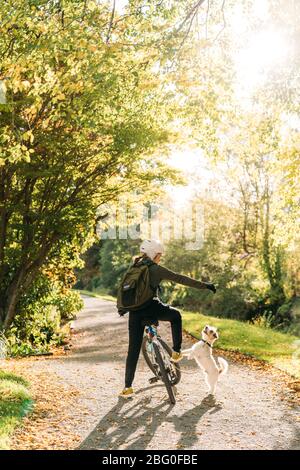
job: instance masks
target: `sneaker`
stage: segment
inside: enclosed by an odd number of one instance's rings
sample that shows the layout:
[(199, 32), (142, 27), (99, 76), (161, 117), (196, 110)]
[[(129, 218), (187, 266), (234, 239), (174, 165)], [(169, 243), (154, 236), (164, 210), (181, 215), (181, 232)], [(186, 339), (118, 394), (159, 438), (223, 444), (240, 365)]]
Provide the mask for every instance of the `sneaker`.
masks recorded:
[(134, 395), (134, 391), (132, 387), (128, 387), (130, 388), (124, 388), (122, 391), (119, 395), (120, 397), (127, 398), (132, 397)]
[(181, 352), (179, 352), (173, 351), (172, 354), (171, 361), (175, 363), (176, 363), (182, 360), (183, 358), (183, 356)]

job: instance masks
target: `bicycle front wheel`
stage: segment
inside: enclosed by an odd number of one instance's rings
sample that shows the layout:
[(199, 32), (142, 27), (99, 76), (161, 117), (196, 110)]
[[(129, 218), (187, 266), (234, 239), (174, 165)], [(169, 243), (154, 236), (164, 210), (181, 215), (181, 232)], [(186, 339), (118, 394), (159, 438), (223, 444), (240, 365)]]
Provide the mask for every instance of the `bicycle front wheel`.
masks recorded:
[(157, 362), (159, 366), (161, 374), (162, 379), (166, 387), (169, 398), (171, 404), (175, 404), (177, 402), (176, 401), (172, 384), (169, 378), (169, 375), (165, 367), (165, 366), (160, 350), (159, 346), (155, 343), (153, 343), (153, 346)]

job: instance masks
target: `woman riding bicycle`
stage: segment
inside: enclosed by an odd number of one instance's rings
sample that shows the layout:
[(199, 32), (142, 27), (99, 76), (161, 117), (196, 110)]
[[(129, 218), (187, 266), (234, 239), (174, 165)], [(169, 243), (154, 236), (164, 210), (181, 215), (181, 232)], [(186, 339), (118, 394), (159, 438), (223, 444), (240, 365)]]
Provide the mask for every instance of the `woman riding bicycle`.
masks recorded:
[[(179, 362), (183, 357), (181, 353), (182, 333), (182, 320), (180, 312), (169, 305), (162, 303), (157, 296), (159, 285), (162, 280), (167, 280), (190, 287), (201, 289), (207, 288), (215, 293), (216, 289), (214, 285), (193, 279), (187, 276), (176, 273), (164, 267), (159, 265), (160, 260), (164, 250), (162, 245), (159, 241), (153, 240), (145, 240), (141, 245), (140, 249), (141, 255), (134, 259), (134, 265), (147, 264), (149, 270), (150, 284), (153, 289), (153, 297), (148, 301), (136, 310), (129, 310), (129, 343), (126, 363), (125, 380), (125, 387), (119, 395), (126, 398), (134, 394), (132, 385), (141, 348), (143, 337), (145, 321), (152, 323), (157, 324), (158, 320), (165, 321), (169, 321), (171, 325), (173, 344), (172, 362)], [(119, 308), (119, 314), (123, 316), (126, 310)]]

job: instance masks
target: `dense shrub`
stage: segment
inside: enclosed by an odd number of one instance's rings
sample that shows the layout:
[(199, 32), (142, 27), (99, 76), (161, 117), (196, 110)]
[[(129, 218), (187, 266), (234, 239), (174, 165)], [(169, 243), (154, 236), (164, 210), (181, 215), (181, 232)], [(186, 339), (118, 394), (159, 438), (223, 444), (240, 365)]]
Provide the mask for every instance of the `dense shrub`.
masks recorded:
[(49, 346), (55, 344), (60, 344), (63, 338), (63, 336), (60, 330), (60, 315), (57, 309), (50, 305), (43, 305), (37, 302), (34, 309), (32, 308), (17, 314), (12, 327), (9, 332), (8, 339), (9, 353), (12, 355), (24, 355), (31, 354), (35, 352), (44, 352), (49, 350)]
[(287, 301), (278, 308), (276, 313), (274, 316), (274, 320), (273, 322), (274, 326), (280, 326), (283, 328), (287, 328), (292, 323), (293, 319), (291, 311), (292, 305), (292, 301)]
[(250, 301), (246, 301), (240, 288), (238, 287), (234, 287), (218, 290), (216, 294), (212, 295), (208, 290), (201, 291), (187, 288), (180, 286), (169, 287), (163, 291), (163, 296), (165, 301), (170, 301), (174, 306), (183, 307), (192, 311), (200, 311), (203, 313), (226, 318), (231, 318), (243, 320), (248, 320), (252, 315), (253, 306)]
[(48, 351), (51, 345), (60, 345), (64, 339), (65, 334), (61, 328), (62, 324), (73, 319), (75, 315), (82, 307), (83, 303), (78, 293), (69, 289), (63, 288), (59, 283), (51, 281), (46, 275), (41, 275), (34, 284), (32, 289), (23, 296), (18, 306), (18, 312), (10, 329), (7, 334), (8, 352), (12, 355), (24, 355)]
[(83, 302), (78, 292), (68, 289), (62, 295), (58, 295), (54, 298), (53, 302), (59, 311), (62, 322), (73, 320), (75, 317), (77, 312), (83, 308)]

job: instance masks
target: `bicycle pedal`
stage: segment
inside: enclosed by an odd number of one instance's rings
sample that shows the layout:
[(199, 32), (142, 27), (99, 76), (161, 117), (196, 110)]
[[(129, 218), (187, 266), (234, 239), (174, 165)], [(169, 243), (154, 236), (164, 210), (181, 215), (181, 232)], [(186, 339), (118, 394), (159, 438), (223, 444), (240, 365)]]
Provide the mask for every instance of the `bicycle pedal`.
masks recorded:
[(149, 379), (149, 383), (151, 384), (155, 383), (160, 379), (157, 377), (152, 377)]

